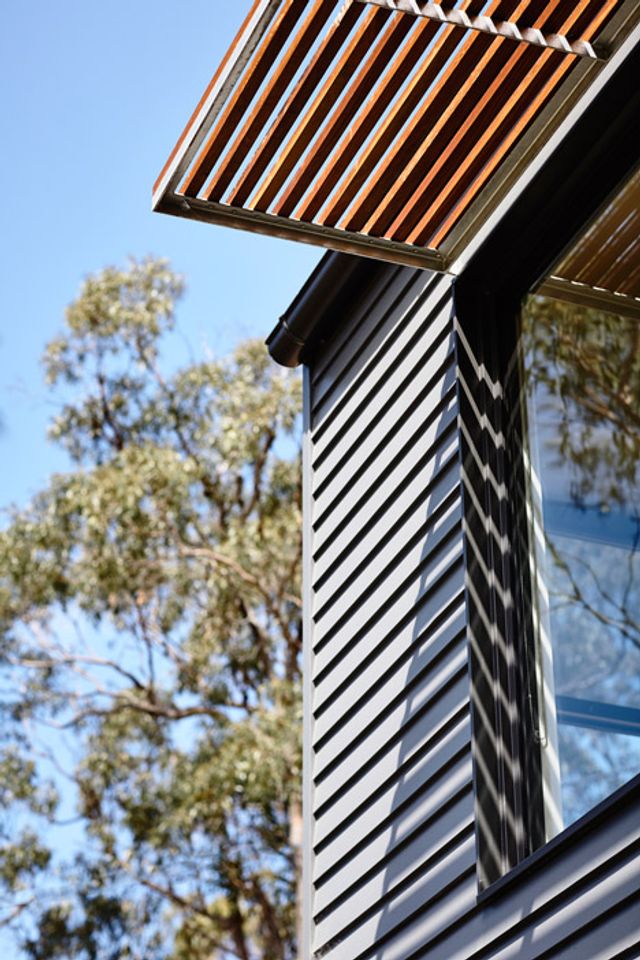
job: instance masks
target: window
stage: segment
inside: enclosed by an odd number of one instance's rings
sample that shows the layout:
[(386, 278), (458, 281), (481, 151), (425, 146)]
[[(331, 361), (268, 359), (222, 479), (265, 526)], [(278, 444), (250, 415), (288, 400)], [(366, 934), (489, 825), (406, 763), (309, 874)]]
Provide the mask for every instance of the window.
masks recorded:
[[(546, 164), (522, 192), (456, 281), (455, 298), (460, 415), (479, 893), (488, 896), (561, 849), (565, 849), (640, 797), (640, 654), (638, 647), (640, 553), (640, 467), (637, 463), (640, 408), (640, 255), (638, 147), (627, 132), (640, 124), (639, 50), (595, 99)], [(586, 397), (602, 404), (602, 418), (587, 413)]]
[(535, 737), (540, 746), (545, 839), (551, 839), (640, 772), (640, 173), (635, 173), (611, 199), (585, 233), (580, 236), (539, 291), (526, 298), (521, 312), (520, 353), (527, 488), (527, 517), (531, 578), (531, 606), (538, 709)]

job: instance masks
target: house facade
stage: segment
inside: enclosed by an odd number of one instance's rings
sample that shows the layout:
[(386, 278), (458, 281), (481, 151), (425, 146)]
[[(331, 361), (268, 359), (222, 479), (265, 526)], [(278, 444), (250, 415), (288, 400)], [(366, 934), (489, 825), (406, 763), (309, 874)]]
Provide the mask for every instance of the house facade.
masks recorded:
[[(268, 339), (277, 362), (304, 367), (305, 642), (305, 928), (301, 956), (347, 960), (450, 960), (570, 958), (620, 960), (640, 956), (640, 201), (640, 9), (637, 3), (429, 4), (406, 0), (345, 3), (256, 3), (157, 186), (156, 207), (164, 211), (331, 246)], [(398, 84), (380, 110), (381, 82)]]

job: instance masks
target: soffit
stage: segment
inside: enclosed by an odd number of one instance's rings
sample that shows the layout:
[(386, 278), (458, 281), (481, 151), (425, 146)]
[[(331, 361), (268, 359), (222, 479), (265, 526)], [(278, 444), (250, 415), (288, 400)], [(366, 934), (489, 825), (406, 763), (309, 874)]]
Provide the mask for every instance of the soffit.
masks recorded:
[(571, 253), (553, 270), (556, 277), (612, 294), (640, 299), (640, 171), (639, 170), (603, 209), (583, 236), (572, 248)]
[(638, 19), (638, 4), (616, 0), (459, 0), (453, 5), (397, 0), (256, 0), (154, 187), (154, 209), (395, 261), (444, 269), (500, 195), (585, 90)]

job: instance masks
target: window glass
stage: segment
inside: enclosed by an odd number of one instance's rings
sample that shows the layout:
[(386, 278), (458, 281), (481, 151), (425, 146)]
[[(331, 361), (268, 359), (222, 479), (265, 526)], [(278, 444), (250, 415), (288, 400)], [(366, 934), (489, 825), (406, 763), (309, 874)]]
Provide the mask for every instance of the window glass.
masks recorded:
[(533, 591), (533, 619), (537, 638), (536, 665), (540, 711), (538, 728), (544, 781), (546, 834), (549, 839), (640, 772), (640, 231), (638, 224), (640, 177), (636, 174), (607, 206), (541, 288), (524, 302), (521, 323), (521, 349), (529, 495), (529, 537)]

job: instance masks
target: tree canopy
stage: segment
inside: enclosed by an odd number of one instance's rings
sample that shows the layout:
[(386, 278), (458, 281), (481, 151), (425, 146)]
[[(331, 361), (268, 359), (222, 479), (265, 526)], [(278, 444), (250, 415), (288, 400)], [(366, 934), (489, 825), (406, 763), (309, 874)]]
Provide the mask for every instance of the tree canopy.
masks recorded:
[(90, 276), (67, 311), (64, 333), (48, 345), (44, 358), (45, 379), (61, 402), (50, 436), (67, 450), (74, 467), (52, 480), (25, 508), (10, 510), (0, 537), (1, 710), (0, 759), (0, 921), (15, 934), (22, 957), (49, 958), (169, 960), (287, 960), (295, 955), (300, 854), (300, 547), (299, 382), (274, 366), (260, 342), (243, 342), (228, 359), (202, 359), (175, 370), (162, 354), (184, 284), (163, 261), (150, 259)]

